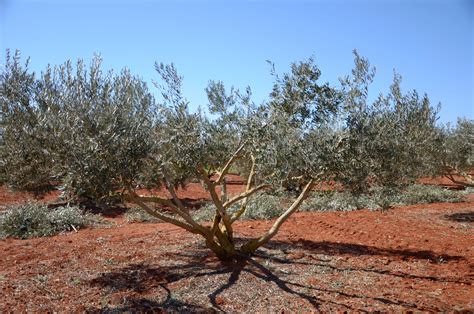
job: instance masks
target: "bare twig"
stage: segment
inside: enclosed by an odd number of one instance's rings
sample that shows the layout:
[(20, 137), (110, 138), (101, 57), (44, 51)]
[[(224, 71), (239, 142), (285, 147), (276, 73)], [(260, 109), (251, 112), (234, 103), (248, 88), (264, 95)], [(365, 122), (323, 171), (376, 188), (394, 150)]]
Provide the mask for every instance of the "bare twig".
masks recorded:
[[(247, 177), (246, 191), (249, 191), (254, 183), (255, 174), (256, 160), (253, 154), (250, 155), (251, 158), (252, 164), (249, 174), (248, 179)], [(245, 197), (242, 202), (240, 209), (232, 215), (231, 219), (231, 223), (233, 223), (240, 218), (243, 213), (245, 212), (247, 205), (248, 201), (248, 197)]]
[(223, 204), (224, 208), (226, 208), (226, 209), (233, 205), (235, 203), (243, 199), (247, 198), (252, 195), (261, 190), (264, 189), (271, 187), (271, 185), (269, 184), (262, 184), (258, 186), (244, 192), (236, 196), (235, 196)]
[(129, 191), (130, 195), (126, 198), (138, 205), (143, 209), (150, 215), (177, 226), (182, 228), (192, 233), (199, 233), (198, 231), (191, 226), (183, 222), (173, 218), (157, 212), (152, 209), (143, 202), (137, 196), (133, 194), (133, 191)]

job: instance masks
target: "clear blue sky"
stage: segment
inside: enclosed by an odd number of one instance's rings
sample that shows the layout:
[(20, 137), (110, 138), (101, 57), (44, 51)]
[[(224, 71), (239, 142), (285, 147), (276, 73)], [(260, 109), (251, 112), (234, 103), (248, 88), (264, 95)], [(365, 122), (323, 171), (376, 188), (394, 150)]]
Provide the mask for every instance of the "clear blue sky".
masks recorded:
[(153, 66), (154, 62), (174, 62), (183, 76), (185, 94), (195, 108), (206, 103), (204, 89), (209, 79), (223, 80), (228, 86), (233, 85), (240, 88), (250, 85), (254, 92), (254, 101), (259, 102), (266, 98), (272, 85), (267, 59), (274, 61), (279, 72), (287, 71), (290, 63), (314, 55), (323, 73), (323, 79), (337, 84), (338, 77), (349, 73), (353, 62), (351, 50), (355, 48), (377, 68), (377, 76), (372, 88), (372, 96), (386, 91), (391, 81), (394, 67), (403, 77), (402, 87), (428, 93), (433, 104), (442, 102), (441, 121), (455, 121), (459, 115), (474, 119), (474, 37), (474, 1), (465, 0), (423, 1), (300, 1), (296, 0), (258, 1), (134, 1), (0, 0), (0, 46), (2, 64), (6, 48), (21, 50), (23, 56), (30, 56), (32, 70), (41, 71), (48, 63), (57, 64), (69, 59), (83, 58), (89, 60), (94, 52), (102, 54), (105, 66), (118, 70), (126, 66), (149, 82), (156, 77)]

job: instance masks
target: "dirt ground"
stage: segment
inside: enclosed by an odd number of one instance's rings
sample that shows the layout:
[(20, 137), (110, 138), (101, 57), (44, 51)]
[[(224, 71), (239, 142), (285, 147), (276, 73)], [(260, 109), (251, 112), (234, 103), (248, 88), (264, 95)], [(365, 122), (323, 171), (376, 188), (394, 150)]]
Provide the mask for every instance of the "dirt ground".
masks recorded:
[[(399, 207), (386, 213), (364, 210), (349, 212), (295, 213), (282, 228), (280, 233), (253, 258), (236, 263), (220, 263), (205, 247), (200, 237), (185, 232), (169, 224), (126, 223), (120, 212), (107, 213), (110, 227), (90, 228), (52, 237), (26, 240), (0, 240), (0, 312), (120, 312), (124, 311), (189, 312), (295, 312), (347, 310), (376, 311), (474, 311), (474, 195), (470, 195), (465, 203), (444, 203)], [(268, 221), (243, 221), (236, 224), (235, 232), (242, 239), (259, 235), (272, 224)], [(206, 199), (207, 195), (197, 183), (179, 195), (191, 202)], [(27, 194), (14, 194), (0, 187), (0, 204), (17, 202), (33, 196)], [(53, 201), (57, 195), (53, 193), (43, 201)], [(237, 191), (242, 187), (232, 184), (230, 190)]]

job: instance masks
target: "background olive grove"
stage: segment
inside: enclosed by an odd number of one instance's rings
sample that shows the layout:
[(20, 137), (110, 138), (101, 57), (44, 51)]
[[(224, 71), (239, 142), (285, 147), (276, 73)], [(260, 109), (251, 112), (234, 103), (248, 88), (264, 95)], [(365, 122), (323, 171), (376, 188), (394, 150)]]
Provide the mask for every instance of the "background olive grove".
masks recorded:
[[(210, 81), (205, 90), (208, 96), (207, 115), (203, 109), (192, 112), (181, 88), (183, 79), (173, 64), (154, 64), (159, 79), (153, 83), (161, 95), (158, 100), (154, 98), (146, 83), (126, 69), (118, 73), (102, 70), (100, 57), (94, 57), (89, 66), (80, 60), (74, 65), (69, 61), (59, 66), (50, 66), (39, 75), (28, 70), (28, 63), (21, 60), (19, 51), (12, 55), (8, 52), (0, 77), (0, 183), (12, 188), (40, 193), (53, 189), (62, 189), (64, 201), (77, 204), (92, 203), (103, 206), (118, 202), (130, 202), (139, 206), (148, 214), (202, 236), (210, 249), (224, 260), (243, 254), (250, 254), (270, 240), (289, 216), (299, 209), (316, 184), (329, 181), (339, 183), (352, 194), (370, 193), (377, 186), (385, 196), (384, 209), (390, 206), (390, 195), (422, 176), (443, 174), (456, 181), (454, 174), (463, 176), (466, 184), (473, 184), (468, 172), (473, 167), (473, 121), (461, 118), (455, 128), (437, 125), (438, 109), (431, 106), (427, 95), (420, 96), (416, 91), (403, 93), (400, 86), (401, 76), (396, 73), (388, 94), (379, 96), (373, 103), (368, 101), (369, 88), (376, 70), (355, 51), (353, 71), (334, 86), (320, 80), (321, 71), (312, 58), (292, 64), (289, 73), (279, 74), (272, 64), (274, 84), (267, 101), (260, 104), (253, 103), (250, 86), (243, 91), (225, 87), (221, 81)], [(245, 213), (250, 198), (262, 193), (270, 194), (288, 190), (292, 198), (266, 233), (241, 245), (234, 239), (233, 224)], [(213, 222), (202, 224), (177, 196), (176, 188), (191, 181), (200, 181), (208, 191), (212, 200)], [(229, 172), (238, 172), (246, 181), (245, 191), (229, 197), (226, 192), (226, 178)], [(138, 188), (166, 188), (172, 198), (138, 195)]]

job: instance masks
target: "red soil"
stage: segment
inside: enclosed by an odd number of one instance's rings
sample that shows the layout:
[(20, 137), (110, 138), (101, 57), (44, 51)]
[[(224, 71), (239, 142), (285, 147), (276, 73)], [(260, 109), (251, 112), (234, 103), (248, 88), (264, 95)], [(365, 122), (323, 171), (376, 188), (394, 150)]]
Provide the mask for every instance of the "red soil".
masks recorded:
[[(15, 192), (4, 186), (0, 186), (0, 210), (5, 206), (11, 204), (16, 204), (28, 201), (36, 201), (49, 203), (59, 201), (60, 193), (59, 191), (53, 191), (46, 194), (37, 196), (32, 193), (24, 192)], [(192, 201), (205, 200), (210, 200), (209, 194), (200, 183), (189, 183), (184, 189), (182, 188), (178, 189), (177, 193), (179, 198)], [(244, 187), (242, 179), (236, 175), (230, 175), (230, 179), (227, 185), (227, 191), (229, 195), (233, 195), (243, 191), (245, 187)], [(141, 195), (158, 195), (164, 197), (171, 198), (171, 196), (165, 188), (158, 190), (150, 190), (142, 189), (135, 192)], [(219, 187), (218, 189), (219, 193), (220, 193)]]
[[(434, 185), (438, 185), (451, 189), (464, 189), (463, 185), (459, 184), (460, 183), (455, 183), (448, 178), (446, 177), (426, 177), (428, 178), (423, 178), (419, 180), (420, 183), (425, 184)], [(453, 175), (453, 177), (456, 181), (461, 182), (466, 182), (466, 179), (460, 176)], [(472, 175), (473, 177), (474, 173), (470, 173), (471, 177)]]
[[(3, 186), (0, 186), (0, 210), (8, 204), (14, 204), (29, 201), (52, 202), (58, 201), (60, 196), (60, 191), (53, 191), (43, 195), (37, 196), (32, 193), (24, 192), (14, 192)], [(185, 189), (180, 188), (177, 193), (180, 198), (191, 201), (206, 200), (210, 199), (208, 192), (204, 189), (202, 185), (198, 183), (189, 183)], [(234, 195), (243, 191), (245, 182), (240, 176), (231, 174), (228, 178), (227, 190), (229, 195)], [(434, 178), (423, 178), (418, 181), (423, 184), (439, 185), (456, 189), (459, 189), (459, 185), (451, 182), (448, 178), (442, 177), (438, 177)], [(171, 198), (171, 196), (165, 188), (160, 189), (162, 190), (138, 190), (137, 193), (143, 195), (158, 195), (164, 197)], [(331, 182), (326, 182), (316, 186), (314, 190), (332, 190), (341, 187)], [(457, 180), (463, 181), (462, 177), (456, 177)]]
[(6, 205), (20, 203), (27, 201), (27, 200), (49, 202), (57, 200), (59, 198), (60, 192), (58, 191), (53, 191), (44, 195), (37, 196), (32, 193), (24, 192), (14, 192), (3, 186), (0, 186), (0, 209)]
[[(351, 212), (297, 213), (286, 222), (277, 236), (251, 259), (236, 263), (221, 263), (206, 249), (200, 237), (185, 232), (170, 224), (128, 224), (119, 217), (112, 219), (116, 224), (108, 228), (91, 228), (48, 238), (0, 241), (0, 312), (65, 312), (148, 311), (207, 311), (251, 312), (357, 310), (366, 311), (474, 311), (474, 231), (474, 198), (472, 194), (465, 203), (445, 203), (399, 207), (385, 213), (364, 210)], [(254, 237), (269, 229), (270, 221), (244, 221), (236, 223), (235, 231), (238, 238)], [(207, 199), (207, 193), (197, 184), (191, 184), (187, 189), (179, 192), (180, 197), (192, 200)], [(8, 202), (22, 200), (31, 197), (25, 194), (13, 195), (0, 189), (1, 200)], [(229, 185), (229, 189), (236, 192), (243, 187)]]

